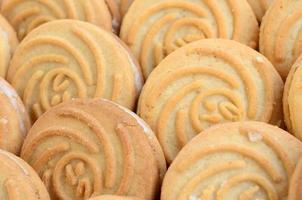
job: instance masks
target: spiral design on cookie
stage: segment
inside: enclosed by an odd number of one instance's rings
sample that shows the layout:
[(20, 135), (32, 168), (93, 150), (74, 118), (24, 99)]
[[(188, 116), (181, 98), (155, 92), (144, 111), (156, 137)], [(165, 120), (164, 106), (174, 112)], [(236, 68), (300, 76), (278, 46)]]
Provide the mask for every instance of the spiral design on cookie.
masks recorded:
[(1, 179), (0, 183), (1, 187), (2, 199), (5, 200), (24, 200), (28, 199), (37, 200), (41, 199), (50, 200), (49, 196), (45, 187), (37, 175), (32, 168), (28, 166), (28, 164), (21, 160), (17, 157), (7, 152), (0, 150), (0, 154), (1, 168), (0, 166)]
[[(270, 200), (287, 198), (289, 181), (293, 173), (297, 161), (294, 159), (301, 155), (300, 147), (302, 143), (282, 130), (264, 123), (256, 122), (245, 122), (243, 123), (229, 123), (211, 128), (191, 141), (177, 157), (168, 171), (164, 181), (162, 195), (162, 200), (175, 199), (188, 199), (192, 198), (201, 199), (213, 199), (221, 200), (238, 199), (240, 200), (261, 198)], [(285, 146), (287, 142), (293, 144), (295, 151), (291, 153), (291, 149)]]
[[(180, 149), (193, 137), (205, 129), (215, 124), (234, 121), (251, 120), (263, 121), (275, 123), (279, 120), (281, 120), (281, 116), (273, 111), (273, 104), (277, 110), (281, 111), (281, 93), (283, 85), (282, 81), (273, 67), (262, 55), (236, 42), (217, 39), (212, 40), (206, 40), (193, 43), (176, 51), (164, 60), (152, 74), (147, 81), (140, 98), (138, 109), (139, 114), (151, 127), (156, 133), (166, 155), (167, 160), (171, 162), (177, 154)], [(240, 52), (246, 52), (245, 56), (240, 55)], [(224, 49), (228, 49), (227, 53)], [(274, 89), (269, 89), (278, 86)]]
[[(117, 24), (114, 25), (118, 27), (120, 19), (119, 12), (118, 16), (114, 15), (111, 16), (109, 8), (104, 0), (59, 0), (61, 1), (53, 0), (5, 0), (1, 8), (1, 12), (9, 21), (13, 26), (17, 32), (18, 38), (21, 40), (31, 31), (40, 25), (54, 20), (61, 19), (75, 19), (92, 23), (101, 27), (109, 31), (113, 30), (112, 29), (112, 21)], [(115, 14), (114, 12), (111, 13)]]
[[(8, 76), (9, 81), (16, 88), (32, 118), (34, 120), (51, 107), (75, 97), (85, 98), (92, 97), (103, 97), (117, 102), (129, 108), (134, 108), (135, 102), (142, 83), (140, 72), (127, 50), (123, 48), (119, 40), (108, 33), (87, 23), (69, 20), (63, 20), (50, 23), (40, 27), (26, 38), (17, 50), (13, 58)], [(114, 55), (114, 60), (109, 59)], [(60, 31), (56, 29), (60, 26)]]
[[(163, 1), (153, 1), (149, 0), (144, 5), (143, 1), (137, 1), (133, 3), (123, 22), (121, 30), (121, 37), (131, 48), (136, 56), (139, 60), (142, 67), (144, 76), (147, 77), (151, 72), (160, 62), (166, 56), (178, 48), (183, 46), (188, 43), (205, 38), (223, 38), (236, 40), (256, 48), (258, 27), (255, 17), (246, 1), (241, 2), (232, 0), (214, 1), (208, 0), (198, 3), (190, 1), (181, 1), (177, 0)], [(244, 19), (249, 19), (250, 24), (245, 23)], [(243, 35), (249, 28), (249, 32)]]
[[(260, 35), (260, 49), (261, 53), (265, 55), (274, 65), (284, 79), (286, 78), (289, 72), (291, 67), (302, 52), (302, 27), (301, 23), (302, 17), (302, 12), (300, 8), (302, 6), (302, 2), (298, 1), (288, 0), (282, 0), (280, 1), (274, 1), (269, 9), (266, 17), (262, 24), (262, 29)], [(275, 33), (273, 34), (266, 35), (269, 33)]]
[[(52, 197), (64, 200), (74, 199), (76, 200), (83, 199), (102, 194), (131, 195), (148, 199), (152, 199), (156, 194), (156, 190), (161, 177), (165, 170), (165, 161), (159, 145), (150, 131), (145, 125), (141, 124), (141, 120), (129, 114), (130, 112), (110, 102), (102, 100), (70, 101), (69, 103), (53, 108), (39, 119), (31, 131), (28, 138), (25, 142), (22, 152), (22, 158), (28, 162), (38, 173), (47, 187)], [(147, 168), (151, 171), (142, 176), (142, 171)], [(144, 160), (145, 156), (151, 159), (148, 161)], [(151, 179), (147, 177), (151, 175), (155, 177)], [(55, 124), (48, 120), (56, 121)], [(107, 117), (107, 120), (102, 120)]]

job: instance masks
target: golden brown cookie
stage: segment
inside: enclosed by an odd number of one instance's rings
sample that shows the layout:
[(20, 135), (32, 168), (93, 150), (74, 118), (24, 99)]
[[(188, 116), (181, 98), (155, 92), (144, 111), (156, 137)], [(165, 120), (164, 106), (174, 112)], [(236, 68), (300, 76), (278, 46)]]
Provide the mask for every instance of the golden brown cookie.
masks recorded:
[(291, 69), (291, 70), (287, 78), (284, 91), (283, 100), (284, 117), (285, 119), (286, 125), (289, 131), (290, 132), (295, 135), (298, 139), (302, 140), (302, 113), (301, 115), (302, 109), (302, 104), (301, 106), (302, 98), (302, 82), (301, 78), (302, 74), (302, 55), (296, 62)]
[(302, 159), (300, 159), (300, 160), (291, 179), (289, 193), (288, 200), (300, 200), (302, 196)]
[(0, 15), (0, 77), (1, 77), (5, 78), (9, 64), (11, 58), (14, 51), (18, 45), (18, 40), (15, 32), (11, 26), (1, 14)]
[(130, 111), (118, 105), (106, 100), (96, 99), (74, 100), (61, 104), (56, 107), (51, 109), (37, 120), (30, 131), (24, 143), (21, 156), (25, 160), (36, 170), (44, 182), (48, 189), (52, 198), (64, 200), (82, 200), (94, 196), (105, 194), (112, 194), (130, 196), (134, 196), (150, 200), (154, 199), (158, 192), (160, 184), (166, 169), (166, 165), (163, 153), (155, 136), (151, 130), (143, 121)]
[(134, 197), (119, 196), (111, 195), (103, 195), (96, 197), (88, 199), (91, 200), (142, 200), (142, 199)]
[(268, 60), (263, 56), (254, 50), (235, 41), (218, 39), (207, 39), (192, 43), (176, 51), (163, 60), (155, 70), (150, 75), (142, 91), (139, 102), (138, 109), (138, 114), (151, 126), (152, 130), (156, 133), (165, 153), (168, 162), (172, 161), (180, 150), (190, 139), (203, 130), (213, 125), (226, 122), (250, 120), (269, 122), (275, 124), (281, 124), (282, 118), (282, 97), (283, 83), (277, 72)]
[(3, 0), (1, 8), (1, 12), (8, 20), (13, 26), (17, 32), (18, 38), (21, 40), (32, 30), (40, 25), (53, 20), (60, 19), (75, 19), (92, 23), (105, 29), (111, 32), (112, 28), (112, 21), (115, 29), (117, 25), (114, 23), (119, 23), (120, 19), (113, 15), (112, 17), (108, 7), (105, 0)]
[(0, 192), (0, 196), (1, 200), (50, 200), (48, 193), (44, 185), (34, 170), (25, 162), (19, 158), (12, 154), (2, 150), (0, 150), (0, 187), (1, 185)]
[(272, 200), (279, 200), (286, 199), (288, 192), (288, 187), (290, 179), (294, 171), (296, 163), (302, 154), (302, 143), (288, 133), (278, 128), (262, 122), (237, 122), (218, 125), (206, 130), (194, 138), (189, 144), (184, 147), (170, 167), (165, 177), (162, 189), (161, 200), (185, 200), (189, 199), (214, 200), (255, 200), (259, 199)]
[(138, 0), (133, 2), (123, 21), (120, 36), (130, 47), (141, 64), (144, 76), (147, 77), (151, 72), (160, 62), (166, 56), (178, 48), (188, 43), (205, 38), (219, 38), (232, 39), (255, 48), (258, 42), (258, 24), (255, 16), (250, 6), (246, 0), (205, 0), (201, 1), (191, 0)]
[(7, 83), (4, 79), (0, 78), (0, 106), (1, 104), (0, 113), (0, 148), (15, 154), (19, 154), (21, 149), (22, 144), (25, 137), (29, 128), (30, 128), (30, 124), (29, 117), (21, 100), (14, 89)]
[(263, 17), (273, 0), (248, 0), (248, 2), (252, 8), (256, 16), (258, 21), (261, 22)]
[(136, 104), (136, 100), (142, 86), (142, 76), (139, 68), (130, 53), (116, 36), (97, 27), (88, 23), (74, 20), (58, 20), (43, 25), (31, 32), (22, 42), (15, 53), (10, 66), (8, 74), (8, 79), (15, 88), (22, 99), (33, 121), (45, 111), (61, 102), (77, 97), (86, 98), (101, 97), (112, 100), (130, 109), (134, 109)]
[(283, 79), (286, 79), (291, 67), (302, 52), (302, 25), (300, 22), (302, 18), (302, 1), (296, 0), (279, 0), (273, 2), (270, 7), (262, 21), (260, 35), (260, 52), (268, 58), (279, 72)]

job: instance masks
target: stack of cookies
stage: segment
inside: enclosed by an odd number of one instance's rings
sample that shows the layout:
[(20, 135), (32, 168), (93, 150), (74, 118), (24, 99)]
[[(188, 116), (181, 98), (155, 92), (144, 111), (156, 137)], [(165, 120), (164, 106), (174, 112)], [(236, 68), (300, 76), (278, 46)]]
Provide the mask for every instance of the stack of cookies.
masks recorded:
[(0, 0), (0, 200), (7, 200), (287, 200), (302, 200), (302, 0)]

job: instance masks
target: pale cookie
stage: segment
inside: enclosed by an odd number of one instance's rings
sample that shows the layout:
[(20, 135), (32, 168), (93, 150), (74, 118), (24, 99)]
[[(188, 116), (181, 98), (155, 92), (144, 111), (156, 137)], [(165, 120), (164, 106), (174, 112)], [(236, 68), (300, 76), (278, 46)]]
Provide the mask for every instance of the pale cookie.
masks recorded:
[(163, 153), (155, 136), (149, 127), (138, 117), (130, 111), (118, 105), (106, 100), (97, 99), (91, 100), (87, 99), (85, 100), (73, 100), (69, 102), (61, 104), (47, 112), (38, 119), (30, 131), (24, 143), (21, 156), (25, 160), (36, 170), (44, 182), (48, 189), (52, 198), (63, 200), (82, 200), (102, 194), (110, 194), (130, 196), (134, 196), (150, 200), (154, 199), (158, 194), (160, 184), (166, 169), (166, 165)]
[(302, 1), (298, 0), (275, 0), (271, 5), (267, 13), (263, 19), (261, 26), (260, 37), (260, 52), (268, 58), (279, 72), (283, 79), (286, 79), (291, 67), (302, 52), (302, 22), (301, 24), (302, 16)]
[(247, 120), (251, 120), (269, 122), (275, 124), (281, 124), (282, 116), (282, 97), (283, 83), (279, 75), (269, 61), (263, 56), (254, 50), (235, 41), (218, 39), (207, 39), (192, 43), (176, 51), (163, 60), (155, 70), (150, 75), (142, 91), (139, 102), (138, 109), (138, 113), (151, 127), (156, 134), (163, 148), (168, 162), (172, 161), (180, 150), (188, 141), (206, 128), (219, 123)]
[(0, 148), (15, 154), (19, 154), (25, 137), (30, 126), (30, 122), (29, 117), (21, 100), (14, 89), (7, 83), (4, 79), (0, 78), (0, 106), (1, 104), (0, 113)]
[(166, 56), (178, 48), (183, 46), (188, 43), (205, 38), (218, 38), (233, 39), (256, 49), (258, 42), (258, 24), (255, 16), (250, 6), (246, 0), (205, 0), (201, 1), (191, 0), (135, 0), (132, 4), (124, 19), (122, 24), (120, 36), (130, 47), (139, 61), (142, 67), (143, 73), (146, 78), (151, 72), (161, 61)]
[(206, 130), (196, 137), (184, 147), (170, 167), (165, 177), (162, 189), (161, 200), (222, 200), (285, 200), (288, 194), (288, 187), (290, 179), (294, 171), (296, 163), (302, 154), (302, 143), (288, 133), (279, 128), (260, 122), (235, 122), (218, 125)]
[(289, 194), (288, 200), (300, 200), (302, 196), (302, 159), (300, 159), (300, 160), (291, 179), (290, 185)]
[(1, 14), (0, 17), (0, 77), (1, 77), (5, 78), (9, 64), (11, 58), (14, 51), (18, 45), (18, 40), (16, 34), (14, 30), (11, 26)]
[(12, 154), (2, 150), (0, 150), (0, 187), (1, 185), (0, 192), (0, 199), (3, 200), (50, 200), (48, 193), (44, 185), (34, 170), (25, 162), (19, 158)]
[(61, 102), (77, 97), (86, 98), (101, 97), (112, 100), (130, 109), (134, 109), (136, 104), (136, 100), (142, 86), (142, 76), (139, 68), (130, 53), (116, 36), (97, 27), (88, 23), (74, 20), (58, 20), (43, 25), (31, 32), (21, 43), (17, 49), (11, 62), (8, 74), (8, 79), (21, 97), (33, 121), (45, 111)]
[(134, 197), (119, 196), (111, 195), (103, 195), (96, 197), (88, 199), (91, 200), (142, 200), (142, 199)]
[(302, 79), (301, 81), (302, 73), (302, 57), (300, 57), (293, 66), (287, 78), (287, 80), (285, 86), (283, 98), (284, 117), (285, 119), (286, 125), (289, 131), (290, 132), (295, 135), (298, 139), (302, 140), (302, 104), (301, 106), (302, 98)]
[(264, 16), (266, 12), (273, 0), (247, 0), (250, 5), (252, 8), (256, 16), (258, 21), (261, 22), (263, 17)]
[(5, 16), (15, 29), (17, 33), (19, 39), (22, 40), (30, 31), (39, 26), (50, 21), (60, 19), (75, 19), (92, 23), (105, 29), (111, 32), (112, 28), (112, 23), (116, 18), (116, 16), (112, 16), (108, 7), (105, 0), (3, 0), (1, 8), (1, 13)]

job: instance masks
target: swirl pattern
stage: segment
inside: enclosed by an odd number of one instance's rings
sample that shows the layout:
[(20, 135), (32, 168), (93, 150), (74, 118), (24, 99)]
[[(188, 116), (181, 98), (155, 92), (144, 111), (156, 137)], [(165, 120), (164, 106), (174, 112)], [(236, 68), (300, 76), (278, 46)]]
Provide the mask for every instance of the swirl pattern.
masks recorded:
[(0, 163), (1, 161), (0, 170), (1, 200), (40, 200), (42, 199), (45, 200), (50, 200), (49, 196), (45, 187), (35, 172), (27, 163), (10, 153), (0, 150)]
[(286, 79), (291, 67), (302, 52), (302, 10), (300, 9), (302, 5), (302, 1), (288, 0), (281, 0), (279, 1), (274, 1), (269, 9), (265, 18), (262, 23), (261, 27), (260, 38), (260, 52), (268, 58), (273, 64), (284, 79)]
[(20, 45), (15, 53), (10, 66), (8, 74), (8, 79), (15, 88), (22, 99), (33, 120), (40, 116), (43, 112), (60, 103), (78, 97), (83, 98), (92, 97), (101, 97), (112, 100), (131, 109), (134, 108), (138, 94), (142, 85), (142, 78), (139, 68), (134, 62), (134, 60), (129, 53), (123, 46), (121, 42), (111, 34), (92, 25), (84, 22), (69, 20), (58, 20), (41, 26), (31, 33)]
[(254, 14), (249, 5), (246, 1), (222, 0), (205, 0), (201, 1), (185, 0), (170, 0), (166, 1), (156, 0), (148, 0), (144, 1), (135, 1), (131, 6), (129, 11), (125, 17), (122, 24), (120, 36), (130, 47), (140, 62), (145, 77), (147, 77), (151, 72), (160, 62), (166, 56), (178, 48), (183, 46), (188, 43), (205, 38), (219, 38), (232, 39), (240, 42), (255, 48), (258, 40), (258, 24)]
[(287, 198), (289, 181), (294, 171), (295, 166), (298, 159), (302, 154), (302, 143), (281, 129), (261, 122), (235, 122), (214, 126), (193, 139), (180, 153), (170, 167), (165, 177), (163, 185), (161, 199), (164, 200), (176, 199), (180, 200), (191, 199), (198, 199), (207, 200), (211, 199), (220, 200), (230, 200), (237, 199), (241, 200), (254, 199), (281, 200)]
[(94, 196), (105, 194), (110, 194), (136, 196), (147, 199), (153, 199), (157, 193), (159, 183), (165, 172), (166, 166), (163, 153), (155, 137), (150, 129), (137, 117), (129, 111), (111, 102), (103, 100), (73, 100), (68, 103), (62, 104), (52, 109), (44, 115), (40, 117), (34, 125), (24, 143), (21, 156), (25, 160), (36, 170), (49, 190), (52, 198), (58, 198), (64, 200), (82, 200)]
[[(138, 107), (138, 113), (151, 127), (155, 132), (164, 150), (168, 162), (172, 161), (183, 146), (194, 136), (210, 126), (220, 123), (247, 120), (252, 120), (270, 122), (274, 124), (280, 123), (282, 118), (282, 112), (281, 95), (283, 87), (283, 83), (279, 75), (270, 63), (259, 53), (239, 43), (229, 40), (213, 39), (199, 41), (185, 46), (176, 51), (161, 62), (148, 79), (141, 94)], [(227, 53), (224, 49), (228, 49)]]
[(251, 6), (256, 16), (258, 21), (261, 22), (263, 17), (273, 0), (248, 0), (248, 2)]
[(106, 0), (4, 0), (1, 7), (1, 12), (8, 20), (13, 26), (17, 32), (18, 38), (21, 40), (32, 30), (41, 25), (50, 21), (58, 19), (75, 19), (92, 23), (105, 29), (111, 32), (112, 28), (112, 23), (114, 23), (116, 29), (119, 25), (120, 17), (115, 15), (111, 15), (110, 10), (105, 1)]
[(25, 137), (30, 126), (30, 122), (29, 117), (21, 100), (14, 89), (7, 83), (4, 79), (0, 78), (0, 102), (1, 106), (0, 113), (0, 148), (15, 154), (19, 154), (21, 149), (22, 144)]

